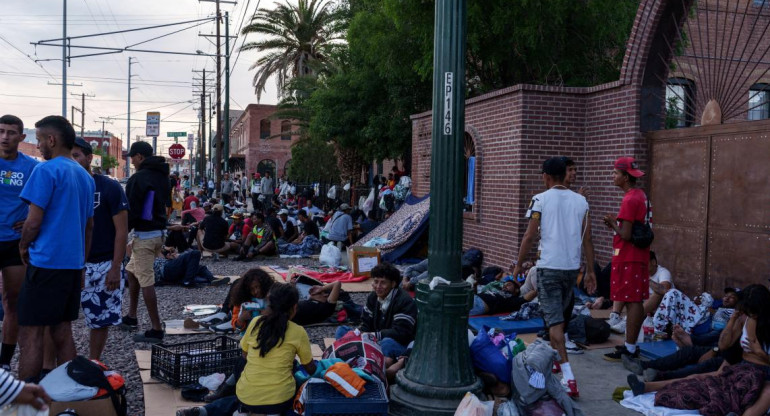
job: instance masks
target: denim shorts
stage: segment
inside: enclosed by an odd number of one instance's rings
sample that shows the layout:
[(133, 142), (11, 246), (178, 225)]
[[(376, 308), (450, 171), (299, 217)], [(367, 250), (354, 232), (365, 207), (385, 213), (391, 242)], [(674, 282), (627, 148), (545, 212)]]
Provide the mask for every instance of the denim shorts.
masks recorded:
[(537, 281), (538, 299), (546, 326), (547, 328), (567, 322), (571, 316), (573, 305), (574, 307), (574, 294), (573, 289), (575, 286), (579, 270), (557, 270), (537, 267)]

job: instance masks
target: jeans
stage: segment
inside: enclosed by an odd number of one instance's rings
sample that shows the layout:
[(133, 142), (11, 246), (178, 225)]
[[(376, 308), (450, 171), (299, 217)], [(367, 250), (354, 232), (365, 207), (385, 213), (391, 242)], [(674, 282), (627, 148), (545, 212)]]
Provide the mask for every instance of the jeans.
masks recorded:
[(404, 273), (404, 277), (405, 277), (409, 280), (410, 284), (415, 285), (421, 281), (428, 278), (428, 260), (426, 259), (419, 263), (408, 267), (407, 268)]
[(168, 260), (164, 266), (164, 281), (169, 283), (182, 281), (182, 284), (188, 285), (194, 283), (207, 283), (213, 281), (214, 276), (205, 266), (200, 266), (201, 252), (196, 250), (189, 250), (179, 255), (176, 259)]
[(234, 395), (221, 398), (211, 403), (204, 406), (207, 416), (230, 416), (238, 409), (239, 403), (237, 396)]
[(472, 309), (469, 312), (469, 316), (473, 316), (482, 315), (487, 312), (487, 306), (479, 296), (474, 296), (474, 301)]
[[(379, 342), (382, 352), (385, 357), (389, 357), (395, 359), (404, 354), (407, 350), (407, 346), (403, 345), (391, 338), (382, 338)], [(355, 328), (348, 326), (343, 325), (338, 327), (335, 335), (335, 339), (340, 339), (351, 330)]]
[(691, 338), (694, 345), (701, 346), (712, 347), (717, 345), (722, 329), (711, 329), (710, 331), (703, 334), (696, 335), (692, 333)]
[(698, 361), (702, 355), (710, 351), (711, 347), (695, 346), (690, 347), (684, 347), (670, 355), (646, 362), (642, 362), (642, 367), (660, 370), (656, 380), (666, 380), (683, 378), (690, 375), (703, 373), (717, 370), (721, 365), (724, 360), (721, 356), (714, 357), (699, 363)]

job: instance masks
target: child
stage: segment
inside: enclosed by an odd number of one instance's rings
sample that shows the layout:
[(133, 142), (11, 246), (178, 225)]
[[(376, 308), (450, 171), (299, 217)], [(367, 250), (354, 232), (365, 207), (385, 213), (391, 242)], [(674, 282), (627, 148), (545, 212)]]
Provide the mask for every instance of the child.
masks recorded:
[(308, 335), (304, 329), (291, 321), (297, 310), (298, 304), (298, 291), (289, 284), (275, 284), (271, 289), (268, 297), (269, 305), (262, 316), (251, 321), (241, 340), (241, 346), (246, 356), (247, 362), (236, 387), (236, 392), (240, 405), (240, 411), (244, 413), (268, 414), (279, 414), (291, 409), (296, 386), (292, 371), (295, 356), (299, 357), (301, 363), (309, 374), (314, 374), (316, 369), (312, 356)]
[[(264, 300), (274, 283), (274, 279), (261, 269), (255, 268), (249, 270), (234, 284), (229, 296), (229, 300), (228, 304), (232, 306), (232, 318), (231, 323), (233, 328), (243, 332), (253, 318), (259, 315), (263, 308)], [(242, 308), (245, 303), (247, 308)]]

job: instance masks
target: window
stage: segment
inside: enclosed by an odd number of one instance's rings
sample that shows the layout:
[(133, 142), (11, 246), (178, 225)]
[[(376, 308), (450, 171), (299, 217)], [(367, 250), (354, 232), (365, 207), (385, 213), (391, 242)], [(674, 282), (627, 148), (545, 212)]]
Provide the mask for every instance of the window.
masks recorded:
[(291, 140), (291, 123), (287, 120), (285, 120), (281, 122), (281, 140)]
[(770, 7), (770, 0), (753, 0), (753, 5), (756, 7)]
[(271, 124), (270, 120), (264, 119), (260, 121), (260, 139), (264, 140), (270, 137), (271, 129)]
[(666, 128), (671, 128), (688, 127), (694, 125), (694, 83), (688, 79), (682, 78), (669, 78), (666, 89)]
[(770, 118), (770, 84), (754, 84), (749, 91), (748, 104), (748, 120), (758, 120)]
[(269, 159), (265, 159), (260, 161), (257, 167), (257, 171), (261, 176), (265, 176), (265, 173), (269, 171), (272, 178), (276, 178), (276, 173), (275, 162)]
[(284, 166), (284, 176), (287, 178), (289, 178), (290, 168), (291, 163), (291, 159), (290, 159), (288, 160), (287, 160)]
[(465, 196), (463, 202), (464, 212), (473, 212), (476, 199), (475, 189), (476, 177), (476, 150), (475, 143), (471, 135), (467, 131), (464, 135), (464, 149), (465, 171)]

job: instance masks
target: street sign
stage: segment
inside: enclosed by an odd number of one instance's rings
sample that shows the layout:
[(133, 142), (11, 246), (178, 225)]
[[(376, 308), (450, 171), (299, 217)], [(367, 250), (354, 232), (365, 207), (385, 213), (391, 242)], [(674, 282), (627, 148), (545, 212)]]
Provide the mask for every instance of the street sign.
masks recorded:
[(185, 147), (180, 144), (176, 143), (172, 144), (169, 148), (169, 156), (173, 159), (177, 160), (183, 158), (186, 152)]
[(160, 129), (160, 112), (147, 112), (146, 125), (146, 136), (151, 137), (158, 137)]
[(187, 144), (188, 150), (189, 148), (192, 154), (193, 147), (194, 145), (194, 136), (193, 134), (189, 134), (187, 137), (188, 139)]
[(187, 133), (185, 132), (167, 132), (167, 137), (175, 137), (173, 138), (179, 137), (183, 137), (187, 136)]

